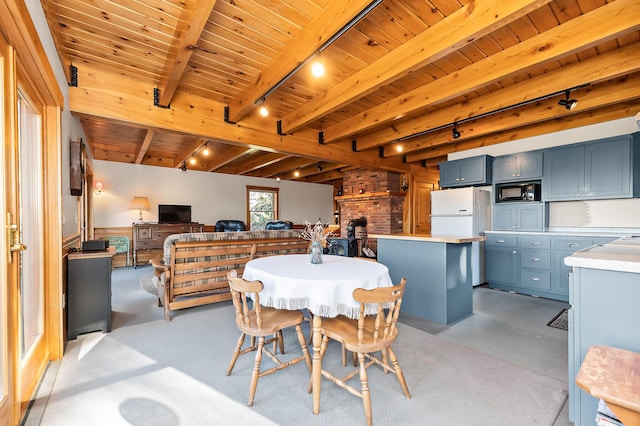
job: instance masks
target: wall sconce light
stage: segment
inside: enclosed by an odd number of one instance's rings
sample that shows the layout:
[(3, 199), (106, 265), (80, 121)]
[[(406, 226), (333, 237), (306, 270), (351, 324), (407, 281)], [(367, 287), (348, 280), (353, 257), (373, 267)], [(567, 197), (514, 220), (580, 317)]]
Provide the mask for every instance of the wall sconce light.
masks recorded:
[(103, 183), (101, 181), (97, 181), (95, 184), (95, 193), (97, 194), (101, 194), (102, 191), (104, 186), (103, 187)]
[(452, 137), (455, 139), (459, 138), (461, 135), (457, 128), (457, 123), (454, 122), (452, 132)]
[(336, 225), (338, 225), (340, 220), (340, 214), (338, 210), (335, 210), (334, 215), (333, 213), (334, 219), (334, 221)]
[(570, 90), (566, 90), (565, 93), (565, 99), (558, 100), (558, 104), (565, 107), (567, 110), (571, 110), (575, 109), (578, 103), (579, 102), (575, 99), (570, 99)]
[(407, 191), (409, 187), (409, 186), (405, 177), (403, 177), (401, 183), (401, 189), (405, 191)]
[(146, 197), (136, 196), (135, 196), (130, 206), (130, 209), (135, 209), (139, 210), (139, 216), (138, 223), (143, 223), (142, 209), (143, 210), (150, 210), (150, 205), (148, 200)]

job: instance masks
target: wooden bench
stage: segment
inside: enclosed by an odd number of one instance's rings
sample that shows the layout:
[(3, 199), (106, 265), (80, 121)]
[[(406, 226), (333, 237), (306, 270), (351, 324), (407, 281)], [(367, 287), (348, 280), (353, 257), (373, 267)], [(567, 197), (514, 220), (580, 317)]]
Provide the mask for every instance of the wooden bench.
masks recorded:
[(226, 277), (228, 271), (234, 269), (241, 275), (247, 262), (254, 258), (282, 254), (307, 253), (309, 249), (309, 242), (300, 238), (288, 237), (286, 238), (230, 239), (197, 241), (176, 241), (171, 244), (170, 259), (168, 265), (159, 260), (151, 260), (158, 283), (158, 305), (164, 306), (165, 320), (170, 321), (170, 311), (223, 301), (232, 299)]

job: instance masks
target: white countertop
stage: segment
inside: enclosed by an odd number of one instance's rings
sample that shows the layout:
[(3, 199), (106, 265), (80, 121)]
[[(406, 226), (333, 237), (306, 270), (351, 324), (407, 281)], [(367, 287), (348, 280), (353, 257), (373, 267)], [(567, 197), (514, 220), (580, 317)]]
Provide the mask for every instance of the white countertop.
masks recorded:
[(495, 233), (502, 234), (525, 235), (539, 235), (562, 236), (574, 236), (597, 237), (616, 237), (620, 238), (632, 235), (640, 235), (640, 229), (634, 228), (557, 228), (548, 228), (544, 231), (500, 231), (486, 230), (484, 234), (490, 234)]
[(625, 272), (640, 273), (640, 237), (625, 237), (603, 245), (597, 245), (577, 252), (572, 255), (565, 258), (565, 264), (575, 267), (618, 271)]
[(467, 237), (459, 236), (434, 235), (428, 234), (407, 234), (401, 233), (399, 234), (368, 234), (368, 238), (385, 239), (390, 239), (414, 241), (450, 243), (456, 244), (467, 243), (478, 241), (485, 241), (487, 237), (481, 236), (471, 236)]

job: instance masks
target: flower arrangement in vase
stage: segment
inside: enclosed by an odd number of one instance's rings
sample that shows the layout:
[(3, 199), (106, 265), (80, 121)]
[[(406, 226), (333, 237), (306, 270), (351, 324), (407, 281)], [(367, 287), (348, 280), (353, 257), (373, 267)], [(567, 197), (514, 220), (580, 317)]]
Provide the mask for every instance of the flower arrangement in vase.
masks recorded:
[(327, 232), (327, 227), (329, 224), (323, 224), (320, 220), (314, 224), (304, 221), (305, 229), (300, 233), (300, 237), (311, 242), (311, 263), (316, 264), (321, 264), (323, 261), (322, 257), (323, 253), (323, 248), (326, 247), (327, 242), (327, 238), (333, 236), (333, 232)]

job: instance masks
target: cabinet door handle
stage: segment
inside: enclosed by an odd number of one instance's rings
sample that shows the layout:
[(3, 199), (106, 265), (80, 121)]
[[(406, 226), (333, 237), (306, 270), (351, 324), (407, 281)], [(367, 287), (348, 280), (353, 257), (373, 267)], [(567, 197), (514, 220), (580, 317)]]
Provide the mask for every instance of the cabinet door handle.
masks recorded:
[(517, 254), (517, 252), (518, 251), (514, 250), (513, 249), (512, 254)]
[(531, 245), (540, 245), (540, 242), (538, 241), (535, 241), (531, 242)]
[(540, 281), (540, 278), (536, 277), (531, 277), (530, 280), (535, 282)]
[(501, 244), (506, 242), (504, 239), (500, 239), (496, 241), (496, 242)]
[(571, 247), (576, 247), (579, 245), (576, 243), (569, 243), (568, 246)]
[(533, 261), (540, 261), (540, 258), (536, 257), (531, 257), (530, 260)]
[(462, 177), (461, 176), (460, 181), (464, 181), (464, 177)]

